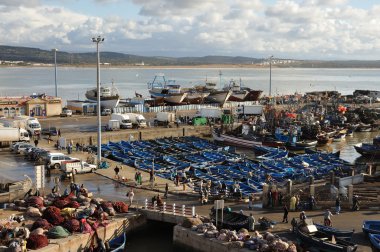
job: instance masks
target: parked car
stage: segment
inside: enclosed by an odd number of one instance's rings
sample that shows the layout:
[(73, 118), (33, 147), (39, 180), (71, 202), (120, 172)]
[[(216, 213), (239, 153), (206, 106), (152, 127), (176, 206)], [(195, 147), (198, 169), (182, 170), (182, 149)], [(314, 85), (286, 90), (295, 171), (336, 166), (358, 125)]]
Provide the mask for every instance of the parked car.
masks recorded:
[(57, 135), (57, 131), (56, 127), (48, 127), (50, 128), (45, 128), (41, 130), (41, 134), (44, 135), (56, 136)]
[(102, 117), (103, 116), (111, 115), (112, 113), (111, 109), (104, 109), (101, 113)]
[(77, 160), (79, 161), (67, 162), (63, 162), (61, 168), (62, 171), (66, 173), (70, 173), (73, 172), (74, 174), (83, 173), (89, 173), (93, 172), (97, 169), (96, 165), (87, 163), (88, 162), (81, 161)]
[(47, 156), (47, 160), (46, 160), (50, 168), (60, 169), (63, 162), (68, 161), (78, 160), (80, 159), (70, 157), (65, 155), (66, 154), (60, 153), (49, 153)]
[(10, 147), (11, 152), (15, 151), (18, 145), (25, 143), (26, 142), (16, 142), (12, 143), (12, 145)]
[(72, 115), (72, 110), (71, 110), (66, 109), (62, 111), (60, 115), (60, 117), (71, 117)]
[(15, 149), (15, 152), (19, 154), (19, 153), (24, 152), (27, 148), (34, 147), (30, 144), (26, 143), (22, 143), (22, 144), (17, 145)]

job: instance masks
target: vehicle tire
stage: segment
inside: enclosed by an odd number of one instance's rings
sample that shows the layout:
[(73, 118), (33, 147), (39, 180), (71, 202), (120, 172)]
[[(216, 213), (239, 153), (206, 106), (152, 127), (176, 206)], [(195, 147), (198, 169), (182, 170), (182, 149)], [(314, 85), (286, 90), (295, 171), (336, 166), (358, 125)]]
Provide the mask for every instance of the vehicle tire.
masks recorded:
[(53, 167), (56, 169), (60, 169), (61, 165), (57, 163), (56, 164), (55, 163)]

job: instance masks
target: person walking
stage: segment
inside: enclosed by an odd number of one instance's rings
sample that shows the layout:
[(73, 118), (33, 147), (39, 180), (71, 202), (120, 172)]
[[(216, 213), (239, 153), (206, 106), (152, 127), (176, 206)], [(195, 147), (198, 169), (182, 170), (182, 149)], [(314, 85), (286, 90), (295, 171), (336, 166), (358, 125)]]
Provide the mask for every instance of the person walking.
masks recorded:
[(283, 211), (283, 221), (282, 222), (288, 223), (288, 209), (286, 204), (284, 204)]
[(254, 193), (250, 194), (248, 200), (249, 200), (248, 204), (249, 202), (248, 206), (248, 209), (251, 210), (253, 209), (253, 200), (254, 194), (252, 194)]
[(119, 174), (120, 170), (118, 166), (116, 164), (116, 167), (114, 169), (115, 175), (115, 177), (118, 181), (119, 178)]
[(353, 203), (352, 210), (354, 211), (358, 211), (360, 209), (359, 200), (357, 195), (354, 195), (353, 198)]
[(133, 188), (131, 188), (131, 189), (127, 194), (128, 199), (129, 197), (129, 205), (131, 208), (133, 201), (134, 195)]
[(290, 209), (291, 211), (295, 211), (296, 209), (296, 197), (293, 195), (290, 199)]
[(307, 218), (307, 217), (304, 211), (303, 210), (300, 214), (299, 218), (301, 221), (305, 221)]
[(60, 136), (61, 138), (61, 131), (62, 130), (58, 129), (58, 134), (57, 132), (59, 138)]
[(249, 218), (248, 216), (249, 231), (254, 231), (255, 219), (252, 213), (251, 212)]
[(324, 225), (326, 226), (330, 226), (330, 227), (332, 226), (332, 222), (331, 217), (334, 215), (329, 211), (331, 210), (327, 209), (326, 210), (324, 214)]
[(339, 215), (341, 210), (341, 204), (340, 199), (338, 196), (336, 199), (335, 206), (335, 210), (337, 215)]
[(164, 198), (167, 199), (168, 195), (169, 188), (168, 183), (166, 183), (165, 188)]

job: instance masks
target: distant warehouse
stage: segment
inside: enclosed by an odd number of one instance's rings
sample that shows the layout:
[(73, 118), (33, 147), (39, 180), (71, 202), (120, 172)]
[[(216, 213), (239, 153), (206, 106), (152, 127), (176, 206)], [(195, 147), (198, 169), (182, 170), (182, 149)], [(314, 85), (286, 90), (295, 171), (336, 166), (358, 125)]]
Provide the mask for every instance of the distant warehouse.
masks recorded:
[(47, 96), (46, 94), (34, 94), (30, 96), (14, 96), (12, 97), (8, 96), (4, 97), (0, 97), (0, 117), (11, 117), (23, 115), (38, 117), (51, 116), (56, 116), (61, 114), (62, 108), (62, 102), (61, 98), (51, 96)]

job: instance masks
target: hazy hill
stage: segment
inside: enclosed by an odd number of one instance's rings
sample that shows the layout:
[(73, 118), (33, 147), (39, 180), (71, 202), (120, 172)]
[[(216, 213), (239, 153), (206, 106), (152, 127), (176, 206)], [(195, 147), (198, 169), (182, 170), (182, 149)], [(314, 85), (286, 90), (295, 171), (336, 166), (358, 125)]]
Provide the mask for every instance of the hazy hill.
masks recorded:
[[(154, 57), (147, 57), (135, 55), (112, 52), (100, 52), (101, 62), (113, 65), (134, 65), (142, 62), (146, 65), (160, 66), (171, 65), (208, 65), (212, 64), (223, 65), (244, 65), (261, 64), (267, 60), (263, 59), (246, 57), (216, 56), (192, 57), (177, 57), (179, 58), (158, 56)], [(5, 46), (0, 46), (0, 61), (22, 61), (26, 64), (35, 63), (51, 64), (54, 63), (54, 53), (49, 50), (43, 50), (36, 48)], [(327, 61), (305, 60), (295, 60), (285, 63), (279, 63), (280, 59), (276, 59), (277, 63), (273, 62), (276, 67), (284, 67), (329, 68), (380, 68), (380, 61)], [(85, 64), (96, 64), (97, 60), (95, 52), (87, 53), (72, 53), (57, 51), (57, 63), (62, 64), (78, 65)]]

